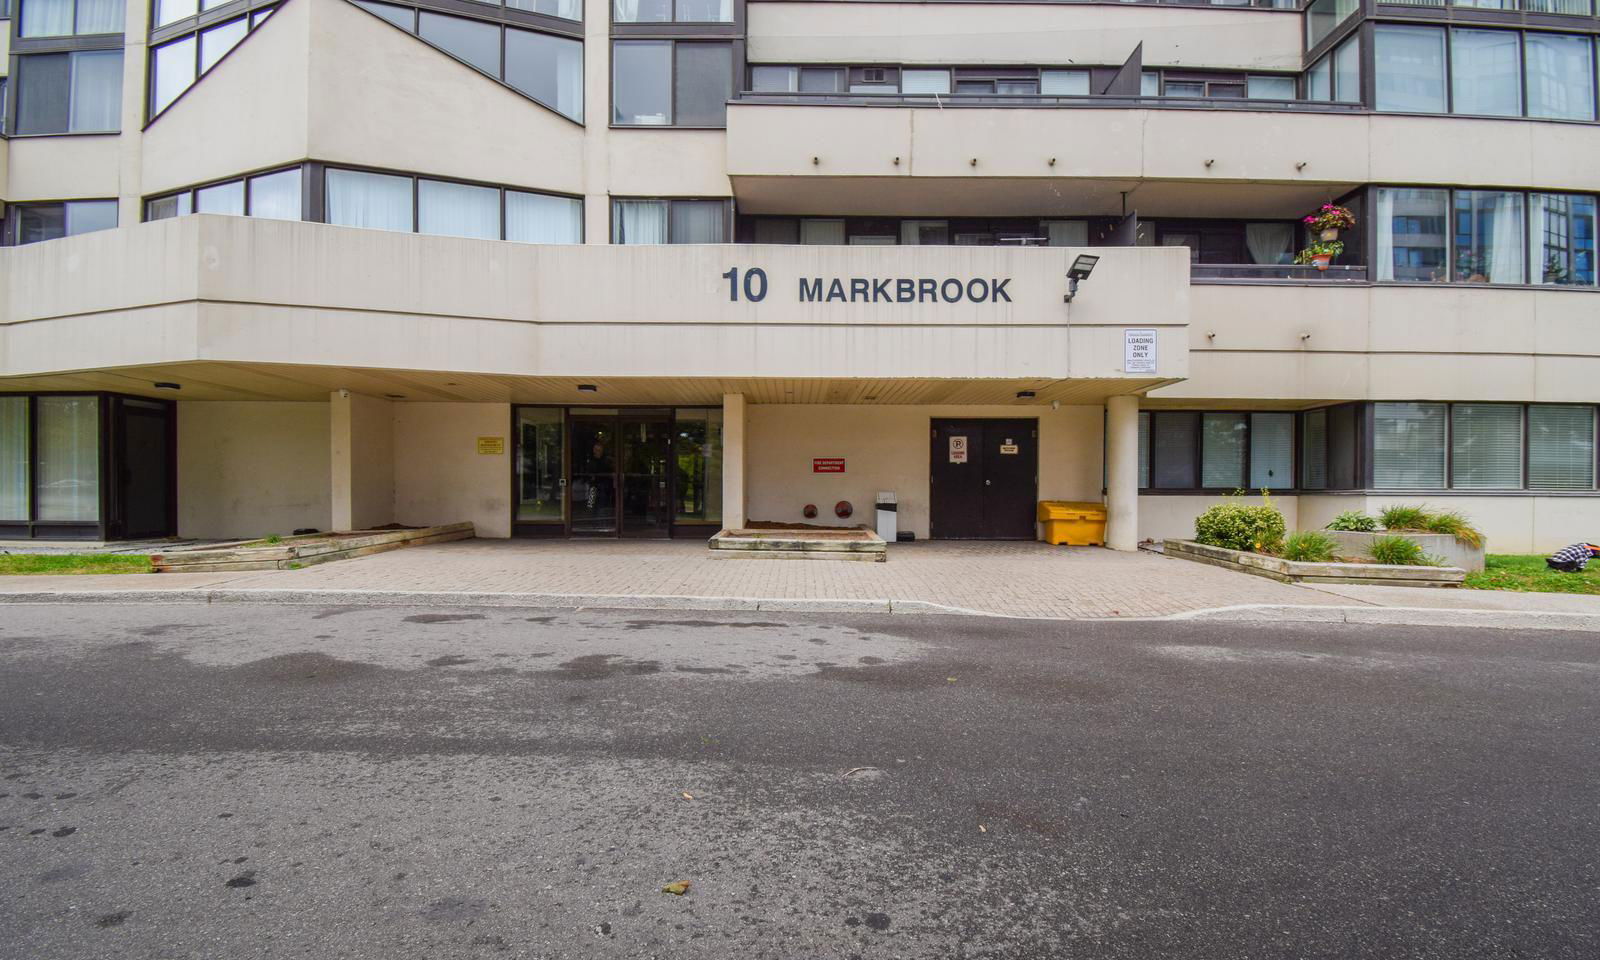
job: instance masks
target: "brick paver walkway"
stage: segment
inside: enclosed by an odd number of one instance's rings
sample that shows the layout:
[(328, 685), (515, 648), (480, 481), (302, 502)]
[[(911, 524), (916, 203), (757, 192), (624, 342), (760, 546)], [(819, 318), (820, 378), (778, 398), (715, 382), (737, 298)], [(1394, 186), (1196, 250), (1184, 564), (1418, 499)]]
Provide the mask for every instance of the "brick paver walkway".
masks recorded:
[[(1350, 600), (1227, 570), (1146, 553), (1126, 554), (1095, 548), (1052, 547), (1037, 543), (975, 543), (929, 542), (893, 545), (888, 563), (712, 557), (702, 542), (558, 542), (474, 540), (423, 546), (299, 570), (229, 576), (200, 585), (249, 588), (724, 597), (769, 599), (918, 600), (1002, 615), (1074, 618), (1152, 616), (1236, 604), (1348, 604)], [(167, 580), (165, 575), (140, 580)]]

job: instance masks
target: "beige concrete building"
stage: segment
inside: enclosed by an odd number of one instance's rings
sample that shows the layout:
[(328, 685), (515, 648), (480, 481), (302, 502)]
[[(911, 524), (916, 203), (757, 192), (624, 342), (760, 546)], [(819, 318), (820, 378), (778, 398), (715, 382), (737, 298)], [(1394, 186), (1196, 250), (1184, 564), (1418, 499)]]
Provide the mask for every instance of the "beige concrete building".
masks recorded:
[[(1228, 491), (1269, 489), (1296, 528), (1319, 527), (1340, 511), (1416, 501), (1462, 510), (1501, 552), (1541, 551), (1600, 534), (1595, 431), (1599, 393), (1597, 17), (1591, 0), (1514, 0), (1483, 6), (1338, 0), (1202, 3), (801, 0), (11, 0), (0, 165), (0, 538), (227, 537), (470, 519), (483, 537), (698, 537), (753, 521), (871, 522), (878, 493), (896, 494), (899, 531), (920, 538), (1032, 538), (1037, 499), (1104, 501), (1112, 547), (1191, 532), (1194, 515)], [(1354, 215), (1332, 240), (1305, 225), (1327, 203)]]

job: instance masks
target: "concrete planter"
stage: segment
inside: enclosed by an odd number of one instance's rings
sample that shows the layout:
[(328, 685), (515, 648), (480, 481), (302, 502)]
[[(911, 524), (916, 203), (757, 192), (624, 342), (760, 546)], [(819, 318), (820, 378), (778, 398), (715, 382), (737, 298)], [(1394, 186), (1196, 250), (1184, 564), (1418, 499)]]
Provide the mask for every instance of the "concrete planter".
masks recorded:
[(1448, 566), (1459, 567), (1469, 572), (1482, 572), (1485, 567), (1485, 547), (1474, 548), (1460, 542), (1453, 535), (1443, 534), (1381, 531), (1364, 532), (1324, 530), (1324, 533), (1338, 543), (1338, 552), (1342, 556), (1371, 558), (1371, 543), (1380, 537), (1399, 536), (1418, 544), (1425, 554), (1442, 558)]
[(1257, 554), (1205, 545), (1191, 541), (1167, 540), (1164, 546), (1165, 555), (1216, 565), (1284, 582), (1439, 587), (1461, 587), (1466, 571), (1458, 567), (1390, 566), (1373, 564), (1296, 562)]
[(714, 558), (834, 560), (884, 562), (887, 558), (887, 543), (872, 530), (863, 527), (852, 530), (822, 531), (799, 529), (787, 530), (771, 529), (723, 530), (707, 542)]
[(278, 544), (262, 544), (258, 541), (192, 550), (174, 551), (152, 555), (154, 572), (217, 572), (288, 569), (368, 555), (409, 546), (472, 538), (475, 534), (475, 527), (469, 522), (402, 530), (359, 531), (331, 534), (314, 534), (285, 538)]

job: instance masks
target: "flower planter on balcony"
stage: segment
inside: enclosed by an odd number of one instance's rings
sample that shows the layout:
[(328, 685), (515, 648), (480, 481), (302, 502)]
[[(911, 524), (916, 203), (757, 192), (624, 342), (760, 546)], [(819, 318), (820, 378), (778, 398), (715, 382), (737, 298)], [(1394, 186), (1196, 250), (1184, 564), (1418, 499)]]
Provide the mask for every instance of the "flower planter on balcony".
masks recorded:
[(1338, 239), (1339, 235), (1339, 228), (1329, 228), (1321, 231), (1319, 236), (1322, 241), (1334, 241)]
[(1332, 259), (1332, 255), (1318, 255), (1311, 258), (1313, 263), (1319, 271), (1326, 271), (1331, 264)]

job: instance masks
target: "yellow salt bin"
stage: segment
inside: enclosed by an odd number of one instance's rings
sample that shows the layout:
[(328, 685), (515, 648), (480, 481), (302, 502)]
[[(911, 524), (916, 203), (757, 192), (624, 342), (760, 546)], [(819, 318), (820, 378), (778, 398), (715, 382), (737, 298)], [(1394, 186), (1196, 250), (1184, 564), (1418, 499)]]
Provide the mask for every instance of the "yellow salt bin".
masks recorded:
[(1042, 524), (1043, 540), (1051, 545), (1100, 546), (1105, 545), (1106, 509), (1102, 504), (1092, 502), (1040, 501), (1038, 505), (1037, 518)]

